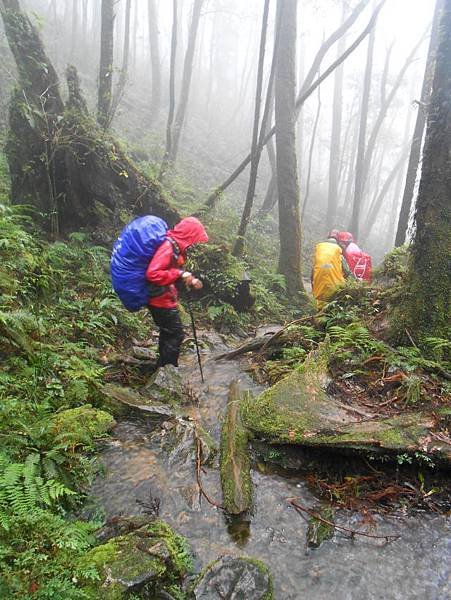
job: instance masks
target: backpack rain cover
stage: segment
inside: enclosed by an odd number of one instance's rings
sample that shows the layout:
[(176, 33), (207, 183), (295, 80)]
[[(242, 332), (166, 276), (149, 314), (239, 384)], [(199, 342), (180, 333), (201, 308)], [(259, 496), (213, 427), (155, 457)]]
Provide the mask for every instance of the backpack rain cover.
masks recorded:
[(114, 245), (110, 262), (112, 284), (115, 291), (126, 308), (130, 311), (136, 311), (148, 304), (149, 296), (148, 283), (146, 277), (146, 271), (151, 259), (160, 245), (166, 238), (168, 226), (163, 219), (153, 216), (144, 216), (134, 220), (124, 228)]

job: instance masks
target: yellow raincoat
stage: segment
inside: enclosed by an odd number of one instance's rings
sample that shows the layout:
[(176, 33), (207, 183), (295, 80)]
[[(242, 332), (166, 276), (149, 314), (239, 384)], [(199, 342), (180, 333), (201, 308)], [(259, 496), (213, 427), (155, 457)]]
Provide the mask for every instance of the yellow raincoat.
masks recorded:
[(312, 275), (312, 292), (319, 304), (329, 299), (335, 290), (345, 279), (342, 266), (342, 251), (339, 245), (335, 243), (326, 241), (316, 245)]

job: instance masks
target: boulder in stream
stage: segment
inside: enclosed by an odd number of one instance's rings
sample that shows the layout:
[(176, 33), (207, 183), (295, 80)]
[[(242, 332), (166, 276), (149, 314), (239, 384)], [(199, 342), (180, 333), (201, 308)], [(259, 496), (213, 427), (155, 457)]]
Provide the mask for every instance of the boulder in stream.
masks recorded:
[[(125, 535), (112, 538), (106, 543), (91, 549), (78, 563), (78, 578), (88, 596), (105, 600), (119, 600), (124, 599), (135, 593), (144, 598), (154, 598), (158, 592), (180, 584), (182, 580), (191, 569), (191, 558), (185, 539), (174, 532), (170, 526), (159, 520)], [(97, 572), (98, 578), (94, 577)]]
[(273, 588), (271, 576), (267, 567), (260, 561), (249, 558), (236, 558), (229, 556), (224, 556), (207, 566), (196, 585), (193, 592), (195, 600), (219, 600), (225, 598), (232, 600), (244, 599), (249, 600), (273, 600)]
[(412, 454), (419, 453), (431, 455), (447, 463), (451, 462), (451, 447), (441, 440), (434, 432), (437, 427), (437, 416), (421, 412), (408, 412), (389, 417), (377, 416), (364, 418), (350, 407), (327, 393), (327, 387), (330, 381), (328, 370), (328, 350), (326, 345), (322, 345), (308, 356), (300, 368), (295, 370), (256, 398), (248, 397), (245, 401), (241, 412), (245, 424), (256, 437), (271, 444), (287, 444), (336, 450), (391, 454), (407, 453)]

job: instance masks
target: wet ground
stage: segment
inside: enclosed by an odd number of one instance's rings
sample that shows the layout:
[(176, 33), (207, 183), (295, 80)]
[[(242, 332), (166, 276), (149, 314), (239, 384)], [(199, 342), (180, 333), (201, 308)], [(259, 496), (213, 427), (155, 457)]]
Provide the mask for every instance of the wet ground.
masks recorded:
[[(451, 598), (451, 540), (449, 520), (443, 516), (418, 512), (410, 516), (400, 514), (376, 518), (377, 526), (373, 533), (380, 535), (400, 534), (400, 539), (388, 544), (379, 539), (360, 538), (348, 539), (339, 533), (316, 549), (306, 549), (307, 524), (286, 501), (296, 495), (303, 506), (314, 506), (319, 503), (300, 474), (285, 476), (256, 467), (253, 473), (255, 507), (253, 513), (247, 520), (231, 524), (221, 511), (199, 497), (196, 479), (196, 466), (189, 436), (174, 446), (169, 442), (174, 436), (175, 426), (129, 420), (121, 422), (99, 456), (105, 468), (104, 476), (95, 481), (92, 492), (110, 517), (156, 511), (188, 539), (194, 553), (196, 569), (200, 569), (210, 561), (224, 554), (239, 556), (248, 555), (263, 560), (273, 572), (277, 600), (411, 600), (443, 600)], [(198, 420), (218, 441), (230, 380), (239, 377), (242, 387), (259, 392), (258, 388), (247, 374), (240, 372), (239, 363), (234, 361), (206, 362), (204, 368), (206, 383), (200, 383), (195, 356), (188, 356), (181, 370), (193, 387), (201, 390), (198, 407), (191, 408), (192, 418)], [(222, 502), (218, 470), (216, 464), (202, 472), (203, 486), (211, 498)], [(361, 527), (359, 515), (341, 512), (337, 521), (349, 528)]]

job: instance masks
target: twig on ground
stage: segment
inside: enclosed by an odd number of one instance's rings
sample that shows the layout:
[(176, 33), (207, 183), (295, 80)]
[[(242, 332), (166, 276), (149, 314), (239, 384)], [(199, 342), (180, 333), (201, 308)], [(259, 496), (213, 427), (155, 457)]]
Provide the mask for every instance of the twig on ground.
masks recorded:
[(211, 499), (205, 491), (202, 485), (201, 478), (201, 443), (195, 431), (194, 433), (196, 444), (196, 478), (199, 489), (200, 494), (213, 506), (221, 510), (225, 510), (223, 506)]
[(398, 539), (402, 536), (398, 535), (376, 535), (348, 528), (341, 525), (338, 525), (322, 517), (316, 512), (302, 506), (297, 502), (297, 498), (288, 498), (287, 501), (299, 514), (306, 513), (311, 517), (335, 529), (346, 533), (352, 538), (356, 535), (360, 535), (366, 537), (376, 539), (382, 539), (389, 543)]

